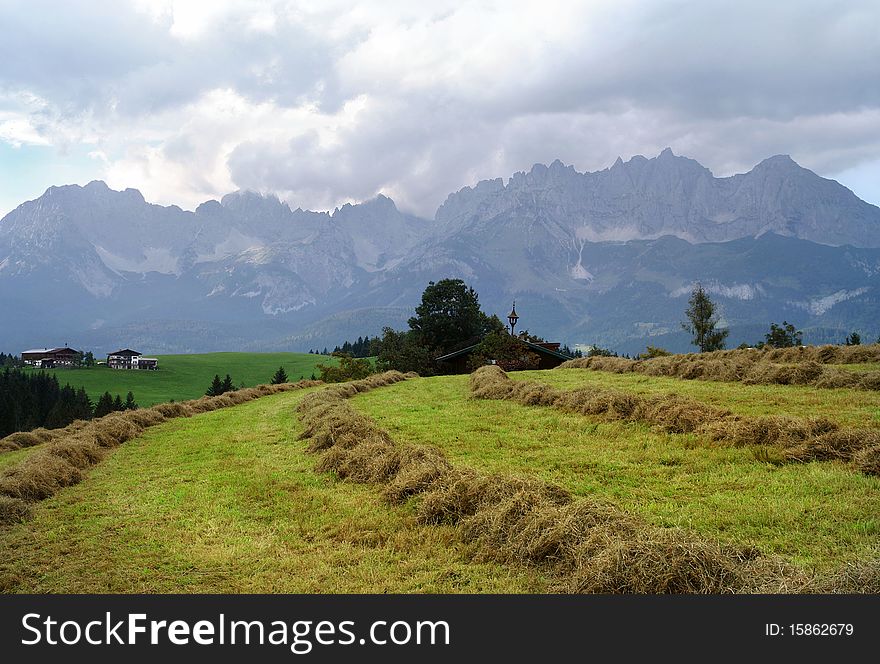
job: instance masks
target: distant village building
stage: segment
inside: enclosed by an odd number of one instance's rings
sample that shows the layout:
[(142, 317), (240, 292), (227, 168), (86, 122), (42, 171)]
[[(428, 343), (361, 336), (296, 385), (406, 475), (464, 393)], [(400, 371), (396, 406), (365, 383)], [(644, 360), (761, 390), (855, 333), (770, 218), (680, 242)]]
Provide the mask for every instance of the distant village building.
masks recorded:
[(26, 365), (42, 368), (67, 367), (74, 366), (80, 363), (82, 355), (80, 351), (66, 347), (35, 349), (23, 351), (21, 355), (22, 362)]
[(129, 349), (120, 349), (108, 355), (107, 366), (113, 369), (130, 369), (153, 370), (158, 369), (158, 360), (154, 358), (143, 357), (142, 353)]

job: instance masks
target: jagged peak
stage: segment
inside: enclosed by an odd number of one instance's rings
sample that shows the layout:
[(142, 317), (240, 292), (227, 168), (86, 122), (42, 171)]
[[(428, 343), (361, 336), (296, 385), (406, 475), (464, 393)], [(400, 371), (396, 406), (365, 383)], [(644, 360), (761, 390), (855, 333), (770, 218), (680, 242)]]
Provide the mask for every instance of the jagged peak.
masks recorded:
[(275, 193), (271, 192), (265, 194), (251, 189), (241, 189), (225, 195), (220, 199), (220, 204), (226, 207), (233, 205), (240, 202), (256, 201), (273, 203), (279, 205), (284, 205)]
[(202, 214), (211, 211), (217, 210), (222, 207), (221, 203), (215, 199), (210, 199), (198, 205), (195, 211), (196, 214)]
[(335, 217), (338, 214), (347, 214), (358, 208), (365, 210), (376, 210), (389, 213), (398, 212), (398, 208), (392, 198), (380, 193), (374, 197), (358, 203), (352, 203), (348, 202), (334, 209), (331, 216)]
[(787, 154), (778, 154), (767, 158), (758, 163), (754, 169), (773, 168), (803, 168), (793, 160), (791, 156)]

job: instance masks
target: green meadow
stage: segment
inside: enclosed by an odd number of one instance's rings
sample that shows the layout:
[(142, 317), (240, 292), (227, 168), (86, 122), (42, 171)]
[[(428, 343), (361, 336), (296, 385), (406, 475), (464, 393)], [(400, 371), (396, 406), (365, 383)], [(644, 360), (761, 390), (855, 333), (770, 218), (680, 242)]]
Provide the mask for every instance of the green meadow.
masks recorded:
[[(778, 554), (808, 569), (828, 569), (842, 563), (880, 555), (880, 478), (859, 474), (838, 461), (777, 466), (757, 460), (751, 449), (714, 446), (694, 435), (669, 434), (638, 422), (609, 421), (536, 406), (523, 406), (507, 401), (471, 399), (466, 375), (406, 381), (354, 397), (352, 404), (387, 430), (397, 442), (438, 446), (456, 464), (495, 473), (523, 475), (559, 485), (578, 495), (606, 500), (661, 527), (680, 527), (725, 543), (754, 546), (768, 554)], [(758, 413), (779, 411), (800, 416), (816, 414), (847, 423), (876, 415), (877, 397), (849, 390), (813, 390), (784, 386), (748, 386), (611, 374), (584, 370), (512, 372), (509, 377), (573, 388), (590, 381), (641, 391), (668, 391), (670, 387), (736, 411)], [(821, 392), (830, 405), (815, 412), (811, 393)]]
[(158, 355), (159, 369), (155, 371), (137, 370), (114, 370), (102, 365), (90, 368), (66, 369), (54, 370), (61, 384), (69, 383), (74, 387), (84, 387), (94, 402), (105, 390), (114, 395), (119, 394), (124, 398), (128, 391), (132, 391), (138, 404), (143, 407), (173, 400), (178, 401), (201, 397), (208, 388), (214, 375), (219, 374), (221, 378), (229, 373), (236, 387), (249, 387), (270, 382), (272, 376), (279, 366), (283, 366), (291, 382), (319, 374), (316, 364), (332, 364), (336, 360), (325, 356), (300, 353), (249, 353), (221, 352), (200, 354)]
[(372, 487), (341, 482), (313, 470), (316, 460), (296, 438), (302, 430), (293, 412), (304, 391), (268, 396), (239, 406), (166, 422), (123, 444), (88, 473), (87, 479), (36, 505), (34, 519), (0, 531), (0, 592), (75, 593), (278, 593), (439, 592), (498, 593), (546, 591), (546, 582), (536, 571), (511, 569), (493, 563), (473, 563), (465, 546), (456, 543), (449, 528), (412, 525), (407, 508), (387, 508)]
[[(533, 566), (492, 562), (456, 535), (453, 525), (423, 525), (415, 519), (419, 497), (397, 506), (382, 501), (379, 487), (339, 480), (334, 474), (315, 471), (319, 456), (308, 453), (295, 409), (301, 398), (320, 387), (263, 397), (244, 404), (159, 424), (121, 445), (87, 473), (83, 481), (33, 505), (33, 519), (0, 529), (0, 592), (386, 592), (517, 593), (550, 591), (554, 582)], [(871, 563), (880, 555), (880, 480), (837, 461), (773, 465), (758, 459), (749, 447), (718, 447), (694, 434), (669, 434), (642, 423), (563, 413), (552, 408), (471, 398), (467, 375), (413, 379), (354, 396), (350, 405), (375, 420), (400, 445), (421, 444), (439, 447), (455, 467), (551, 482), (579, 496), (610, 504), (656, 527), (681, 529), (712, 541), (755, 548), (823, 578), (849, 563)], [(641, 392), (674, 390), (746, 414), (773, 412), (796, 416), (821, 415), (846, 424), (873, 422), (878, 404), (872, 392), (779, 386), (748, 386), (574, 370), (510, 373), (511, 377), (571, 388), (590, 382)], [(192, 390), (221, 366), (206, 363), (190, 382)], [(2, 471), (27, 458), (28, 450), (4, 454)], [(284, 363), (284, 355), (264, 356), (266, 371)], [(72, 373), (102, 375), (98, 369)], [(180, 399), (187, 385), (179, 378)]]

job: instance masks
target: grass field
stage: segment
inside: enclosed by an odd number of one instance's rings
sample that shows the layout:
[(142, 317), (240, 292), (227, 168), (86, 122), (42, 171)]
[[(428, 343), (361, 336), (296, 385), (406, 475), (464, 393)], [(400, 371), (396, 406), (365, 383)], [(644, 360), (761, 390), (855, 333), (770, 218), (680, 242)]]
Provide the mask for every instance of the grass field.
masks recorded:
[(635, 373), (618, 374), (584, 369), (559, 369), (550, 371), (531, 371), (513, 372), (508, 375), (514, 380), (533, 380), (562, 389), (573, 389), (589, 385), (619, 389), (640, 394), (655, 394), (672, 392), (744, 415), (788, 415), (798, 417), (827, 417), (842, 424), (862, 427), (869, 426), (880, 427), (880, 392), (848, 389), (818, 389), (808, 386), (750, 385), (647, 376)]
[(222, 379), (229, 372), (237, 388), (243, 383), (248, 387), (268, 383), (279, 366), (283, 366), (291, 382), (319, 373), (315, 366), (320, 363), (328, 364), (336, 362), (330, 357), (300, 353), (239, 353), (225, 352), (187, 355), (159, 355), (159, 371), (112, 370), (104, 366), (89, 368), (54, 370), (61, 384), (69, 383), (75, 387), (83, 386), (94, 402), (105, 391), (125, 397), (127, 391), (132, 391), (138, 404), (143, 407), (173, 400), (178, 401), (201, 397), (208, 388), (214, 375), (218, 373)]
[[(539, 567), (489, 562), (446, 525), (421, 525), (416, 520), (417, 501), (393, 507), (382, 501), (377, 486), (343, 481), (314, 469), (318, 458), (306, 452), (295, 407), (313, 389), (264, 397), (241, 405), (158, 425), (116, 449), (78, 484), (34, 505), (34, 519), (0, 530), (0, 592), (546, 592), (555, 586)], [(692, 435), (661, 433), (642, 423), (608, 421), (505, 401), (472, 399), (466, 375), (405, 381), (355, 396), (349, 403), (384, 427), (399, 445), (421, 444), (439, 447), (455, 467), (534, 479), (562, 486), (576, 495), (610, 503), (656, 527), (675, 527), (716, 542), (753, 546), (768, 555), (777, 555), (807, 571), (827, 575), (844, 564), (880, 558), (880, 478), (863, 475), (836, 461), (777, 466), (757, 461), (750, 448), (714, 447)], [(587, 381), (643, 392), (673, 390), (745, 413), (816, 414), (849, 423), (876, 418), (877, 402), (866, 391), (823, 390), (818, 402), (809, 388), (711, 383), (577, 370), (510, 373), (510, 377), (575, 388)], [(13, 452), (0, 462), (14, 464)]]
[[(605, 422), (540, 407), (528, 407), (502, 401), (480, 401), (469, 398), (467, 376), (453, 376), (399, 384), (355, 397), (352, 404), (386, 428), (398, 442), (438, 445), (454, 463), (496, 473), (514, 473), (558, 484), (578, 495), (605, 499), (659, 526), (678, 526), (726, 543), (752, 545), (767, 553), (780, 554), (805, 567), (826, 570), (843, 562), (878, 556), (880, 545), (880, 479), (853, 472), (840, 463), (827, 462), (779, 467), (757, 461), (748, 448), (706, 447), (690, 435), (662, 434), (641, 423)], [(673, 382), (682, 391), (702, 388), (723, 406), (726, 400), (717, 394), (719, 384), (608, 374), (581, 369), (514, 373), (510, 376), (560, 384), (596, 379), (619, 387), (623, 380), (642, 389), (668, 389)], [(747, 391), (738, 408), (757, 413), (781, 408), (798, 415), (798, 399), (807, 399), (806, 389), (790, 394), (791, 387), (747, 388), (738, 384), (735, 389)], [(872, 409), (856, 403), (840, 414), (842, 420), (854, 419)], [(828, 407), (823, 414), (835, 417), (835, 407)], [(836, 395), (842, 405), (849, 395)]]
[(880, 370), (880, 363), (863, 363), (859, 364), (848, 364), (828, 365), (831, 366), (850, 371), (863, 373)]
[(121, 447), (89, 473), (88, 480), (40, 503), (32, 520), (0, 533), (0, 592), (83, 592), (144, 593), (274, 592), (295, 593), (352, 592), (542, 592), (547, 583), (534, 571), (509, 569), (493, 564), (474, 563), (445, 528), (412, 525), (406, 508), (388, 509), (369, 486), (338, 483), (330, 476), (313, 472), (315, 457), (305, 453), (293, 409), (304, 392), (291, 392), (263, 398), (249, 403), (159, 425)]

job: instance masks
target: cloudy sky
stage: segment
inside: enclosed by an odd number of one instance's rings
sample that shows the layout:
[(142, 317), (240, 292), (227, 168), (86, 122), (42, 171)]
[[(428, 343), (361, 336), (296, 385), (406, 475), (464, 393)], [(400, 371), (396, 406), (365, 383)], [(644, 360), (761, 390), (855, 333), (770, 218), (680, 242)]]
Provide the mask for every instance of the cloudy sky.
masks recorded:
[(430, 217), (449, 192), (480, 179), (503, 176), (558, 158), (582, 171), (609, 167), (617, 156), (656, 155), (665, 146), (698, 160), (719, 176), (742, 172), (769, 155), (784, 153), (823, 176), (839, 180), (871, 203), (880, 202), (880, 2), (865, 1), (759, 0), (650, 0), (414, 2), (407, 1), (125, 0), (0, 0), (0, 215), (52, 185), (102, 179), (115, 188), (135, 187), (151, 201), (188, 208), (238, 188), (273, 192), (294, 205), (319, 210), (385, 193), (405, 209)]

